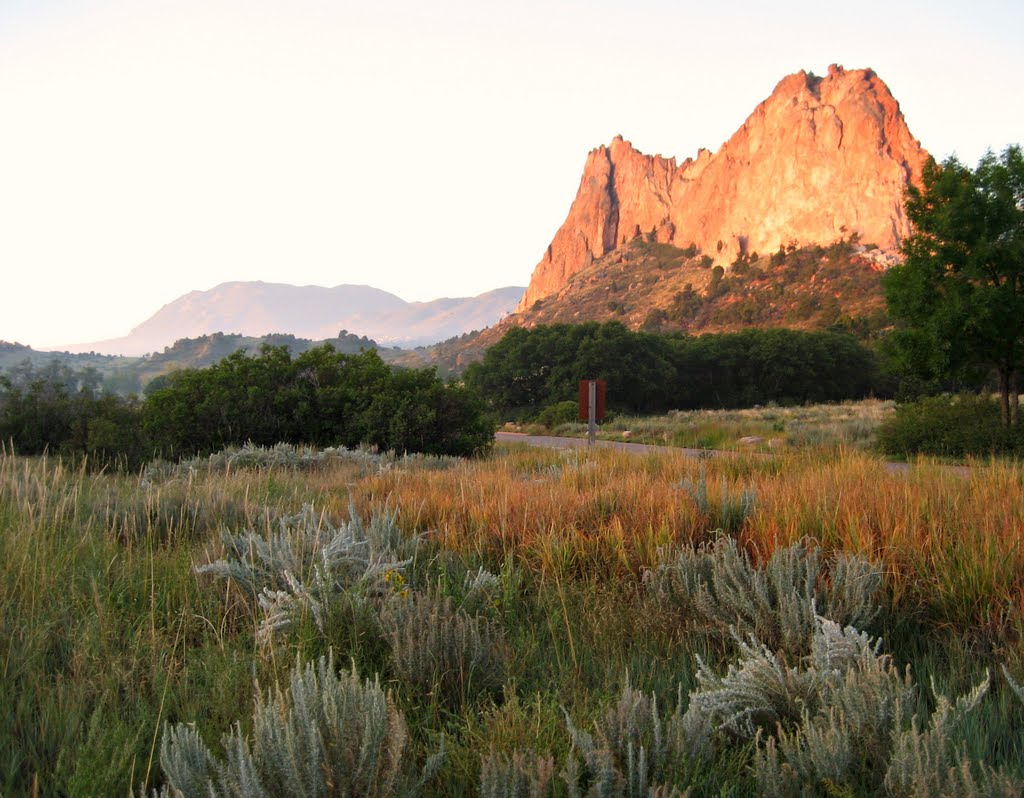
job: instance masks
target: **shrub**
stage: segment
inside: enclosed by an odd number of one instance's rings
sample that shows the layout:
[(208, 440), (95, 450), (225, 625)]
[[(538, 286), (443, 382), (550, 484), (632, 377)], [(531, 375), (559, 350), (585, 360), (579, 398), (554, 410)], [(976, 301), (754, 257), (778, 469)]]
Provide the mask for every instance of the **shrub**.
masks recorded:
[(841, 628), (836, 623), (819, 618), (812, 653), (797, 667), (789, 667), (779, 656), (747, 647), (738, 666), (720, 680), (701, 671), (700, 681), (705, 692), (694, 706), (720, 712), (723, 705), (736, 712), (755, 707), (763, 714), (744, 716), (749, 725), (739, 727), (748, 737), (752, 731), (759, 744), (753, 761), (755, 775), (766, 795), (799, 795), (807, 788), (829, 783), (863, 789), (872, 782), (875, 786), (884, 772), (893, 736), (907, 724), (915, 694), (909, 673), (901, 673), (889, 656), (880, 652), (880, 644), (852, 627)]
[(410, 592), (404, 595), (393, 595), (381, 609), (381, 621), (390, 645), (393, 668), (402, 681), (424, 696), (432, 696), (438, 703), (451, 707), (458, 707), (471, 701), (482, 692), (496, 692), (504, 685), (510, 657), (510, 653), (501, 631), (487, 619), (469, 615), (465, 610), (455, 607), (450, 597), (442, 597), (427, 593)]
[(752, 770), (763, 796), (879, 794), (884, 788), (888, 795), (921, 798), (939, 795), (977, 796), (1018, 795), (1023, 787), (1006, 774), (971, 762), (962, 743), (961, 720), (977, 706), (988, 690), (989, 677), (954, 703), (940, 695), (931, 718), (912, 713), (918, 693), (908, 670), (901, 673), (877, 641), (854, 629), (818, 616), (811, 653), (794, 661), (779, 652), (774, 652), (752, 637), (740, 643), (740, 658), (720, 677), (698, 658), (698, 688), (692, 695), (681, 725), (692, 750), (707, 756), (721, 741), (756, 741)]
[(393, 467), (413, 467), (438, 470), (448, 468), (458, 462), (456, 458), (445, 456), (417, 454), (397, 454), (393, 451), (380, 453), (368, 448), (349, 449), (342, 447), (330, 447), (323, 449), (280, 442), (272, 446), (259, 446), (248, 442), (242, 446), (230, 446), (208, 456), (197, 456), (173, 463), (160, 459), (151, 460), (143, 469), (143, 481), (148, 482), (189, 477), (198, 472), (209, 474), (243, 469), (259, 471), (277, 469), (291, 471), (309, 471), (340, 463), (353, 463), (361, 465), (366, 475), (382, 472)]
[(653, 308), (646, 314), (641, 326), (641, 331), (654, 333), (660, 331), (668, 319), (668, 314), (664, 309), (658, 308)]
[(377, 681), (362, 681), (356, 672), (335, 674), (332, 655), (303, 666), (298, 662), (289, 675), (289, 686), (256, 696), (251, 737), (244, 737), (239, 723), (224, 740), (226, 762), (218, 762), (193, 726), (181, 724), (165, 727), (159, 760), (168, 782), (159, 795), (176, 798), (290, 795), (369, 796), (413, 795), (439, 769), (443, 754), (434, 754), (417, 775), (407, 753), (408, 731), (404, 718)]
[[(463, 582), (463, 595), (459, 606), (463, 610), (471, 614), (493, 608), (500, 601), (500, 597), (507, 581), (480, 566), (476, 571), (466, 571)], [(507, 568), (502, 575), (507, 576), (513, 572)]]
[(969, 455), (989, 455), (1013, 450), (1020, 444), (1001, 422), (999, 405), (989, 397), (964, 394), (956, 397), (938, 396), (924, 398), (898, 406), (894, 417), (882, 424), (877, 433), (878, 444), (886, 454), (905, 456), (923, 454), (957, 457)]
[(577, 420), (578, 416), (578, 403), (573, 401), (564, 401), (545, 407), (536, 417), (536, 422), (543, 425), (549, 429), (553, 429), (559, 425)]
[(292, 360), (287, 347), (263, 346), (255, 358), (237, 351), (208, 368), (179, 370), (148, 391), (142, 410), (144, 428), (161, 454), (176, 457), (206, 454), (248, 442), (268, 447), (280, 442), (353, 447), (366, 443), (379, 449), (463, 456), (485, 452), (493, 443), (493, 427), (479, 399), (464, 387), (444, 384), (433, 369), (391, 370), (373, 350), (354, 355), (339, 354), (327, 344), (307, 351)]
[(581, 779), (585, 776), (590, 785), (586, 796), (620, 796), (624, 798), (676, 797), (683, 795), (668, 783), (689, 756), (691, 743), (682, 725), (682, 693), (673, 713), (666, 719), (662, 717), (656, 696), (644, 694), (631, 686), (627, 675), (627, 682), (617, 702), (608, 709), (601, 721), (595, 723), (594, 735), (576, 728), (567, 715), (567, 723), (574, 748), (564, 775), (571, 795), (578, 796)]
[(816, 613), (841, 624), (865, 627), (878, 612), (875, 600), (881, 584), (881, 570), (858, 556), (838, 552), (826, 561), (819, 547), (808, 548), (800, 543), (777, 550), (762, 568), (756, 567), (747, 553), (741, 550), (734, 539), (724, 536), (699, 547), (666, 548), (659, 551), (659, 565), (644, 574), (645, 585), (663, 601), (703, 620), (718, 632), (755, 638), (761, 643), (794, 659), (810, 651), (818, 625)]
[(299, 514), (279, 517), (276, 531), (269, 527), (262, 535), (251, 529), (238, 536), (223, 529), (221, 538), (229, 556), (195, 569), (199, 573), (209, 573), (232, 580), (251, 597), (258, 600), (265, 614), (260, 631), (264, 640), (291, 624), (301, 611), (310, 611), (321, 630), (328, 606), (339, 592), (354, 592), (364, 595), (382, 595), (393, 574), (400, 573), (411, 563), (421, 537), (405, 538), (397, 524), (395, 516), (386, 510), (374, 512), (367, 526), (354, 508), (350, 508), (350, 521), (336, 527), (306, 504)]
[(994, 770), (984, 764), (973, 767), (962, 744), (956, 745), (957, 733), (966, 716), (976, 708), (989, 690), (990, 681), (988, 677), (967, 694), (952, 701), (946, 696), (938, 695), (936, 706), (927, 725), (915, 714), (911, 728), (902, 731), (894, 740), (892, 754), (885, 777), (885, 786), (889, 795), (899, 798), (928, 798), (939, 795), (954, 795), (969, 798), (985, 796), (1020, 796), (1024, 785), (1016, 783), (1005, 774)]
[(1021, 702), (1024, 702), (1024, 685), (1014, 679), (1004, 664), (1002, 667), (1002, 671), (1007, 682), (1013, 692)]

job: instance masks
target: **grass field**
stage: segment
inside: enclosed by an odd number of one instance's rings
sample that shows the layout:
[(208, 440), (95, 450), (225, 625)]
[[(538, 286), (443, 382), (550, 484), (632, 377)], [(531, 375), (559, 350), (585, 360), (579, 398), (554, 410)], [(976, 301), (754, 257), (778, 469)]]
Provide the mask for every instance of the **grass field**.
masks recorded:
[[(320, 794), (531, 795), (1014, 795), (1024, 777), (1024, 549), (1024, 467), (1010, 462), (973, 462), (967, 476), (925, 459), (894, 475), (852, 441), (850, 446), (783, 449), (776, 457), (693, 460), (682, 456), (543, 451), (503, 445), (488, 459), (391, 458), (361, 453), (301, 457), (283, 450), (151, 469), (141, 475), (95, 474), (50, 460), (0, 456), (0, 795), (120, 795), (170, 779), (160, 760), (182, 774), (192, 727), (219, 762), (250, 748), (262, 763), (275, 730), (300, 703), (299, 681), (258, 710), (253, 702), (300, 667), (329, 655), (345, 701), (346, 735), (290, 738), (299, 751), (314, 738), (352, 767), (343, 772), (318, 763), (303, 778), (322, 781)], [(347, 782), (374, 750), (373, 778)], [(773, 410), (789, 432), (800, 417)], [(309, 706), (330, 692), (321, 679)], [(973, 701), (955, 699), (988, 684)], [(852, 627), (882, 641), (868, 644)]]

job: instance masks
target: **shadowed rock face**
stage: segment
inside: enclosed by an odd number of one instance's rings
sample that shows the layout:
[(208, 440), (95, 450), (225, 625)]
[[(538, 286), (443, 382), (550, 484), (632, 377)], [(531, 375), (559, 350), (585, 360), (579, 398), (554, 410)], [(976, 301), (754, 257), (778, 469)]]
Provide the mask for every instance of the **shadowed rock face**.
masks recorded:
[(909, 132), (898, 104), (883, 81), (871, 70), (847, 70), (833, 64), (824, 78), (803, 71), (784, 78), (716, 154), (702, 149), (695, 158), (677, 164), (674, 158), (643, 155), (620, 137), (589, 153), (578, 193), (565, 220), (535, 270), (518, 310), (562, 288), (570, 276), (639, 234), (653, 232), (659, 241), (685, 248), (692, 243), (724, 265), (743, 252), (772, 252), (787, 244), (828, 244), (854, 233), (883, 250), (894, 251), (909, 230), (901, 202), (908, 181), (918, 181), (927, 154)]

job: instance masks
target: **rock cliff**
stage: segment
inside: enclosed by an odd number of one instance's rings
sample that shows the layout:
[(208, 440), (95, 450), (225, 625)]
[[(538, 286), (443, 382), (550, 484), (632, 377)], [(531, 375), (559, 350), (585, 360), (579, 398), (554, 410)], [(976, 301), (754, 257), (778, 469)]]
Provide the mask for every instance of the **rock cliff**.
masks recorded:
[(898, 104), (885, 84), (872, 70), (847, 70), (833, 64), (824, 78), (802, 71), (784, 78), (716, 154), (702, 149), (696, 157), (678, 164), (674, 158), (644, 155), (620, 137), (589, 153), (577, 195), (565, 220), (536, 268), (518, 309), (528, 309), (537, 300), (561, 289), (570, 276), (639, 235), (652, 233), (658, 241), (685, 248), (692, 244), (725, 266), (743, 252), (772, 252), (789, 245), (828, 244), (856, 233), (864, 244), (874, 244), (884, 251), (894, 251), (909, 228), (901, 204), (906, 183), (918, 180), (927, 154), (909, 132)]

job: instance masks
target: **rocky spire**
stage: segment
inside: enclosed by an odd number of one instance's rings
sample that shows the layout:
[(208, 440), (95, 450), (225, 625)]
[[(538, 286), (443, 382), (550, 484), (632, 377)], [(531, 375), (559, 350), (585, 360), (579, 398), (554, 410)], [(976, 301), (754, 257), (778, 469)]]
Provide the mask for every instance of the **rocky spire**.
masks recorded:
[(644, 155), (620, 137), (589, 153), (578, 192), (566, 219), (537, 266), (518, 309), (525, 309), (541, 298), (562, 288), (572, 274), (641, 233), (654, 232), (658, 240), (684, 247), (694, 244), (721, 264), (729, 264), (740, 251), (771, 252), (786, 244), (828, 244), (853, 233), (884, 250), (895, 250), (909, 229), (901, 204), (907, 182), (918, 180), (927, 154), (909, 132), (898, 104), (883, 81), (871, 70), (847, 70), (833, 64), (824, 78), (802, 71), (784, 78), (716, 154), (701, 149), (696, 158), (677, 164), (675, 159)]

